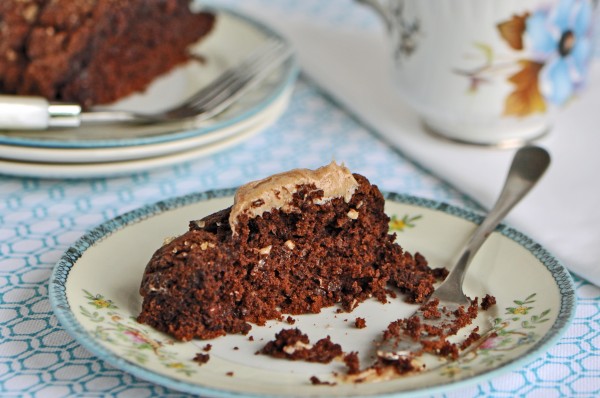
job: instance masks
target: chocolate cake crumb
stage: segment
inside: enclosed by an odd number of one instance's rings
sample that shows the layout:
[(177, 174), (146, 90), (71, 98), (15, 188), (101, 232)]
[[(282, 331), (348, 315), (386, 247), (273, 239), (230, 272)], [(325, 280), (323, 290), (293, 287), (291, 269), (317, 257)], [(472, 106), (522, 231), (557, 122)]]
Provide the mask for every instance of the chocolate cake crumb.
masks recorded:
[[(474, 298), (467, 309), (462, 306), (452, 313), (446, 307), (439, 307), (439, 299), (432, 299), (420, 308), (425, 319), (440, 319), (443, 315), (450, 316), (449, 320), (436, 327), (421, 322), (421, 318), (417, 315), (407, 318), (394, 321), (389, 324), (382, 337), (383, 341), (410, 339), (420, 344), (422, 350), (412, 353), (406, 357), (411, 359), (424, 353), (428, 353), (457, 360), (461, 349), (464, 349), (480, 338), (477, 327), (461, 345), (448, 342), (447, 338), (457, 334), (459, 330), (468, 325), (476, 318), (478, 310), (478, 298)], [(402, 363), (401, 368), (406, 372), (407, 363)]]
[(291, 325), (295, 324), (296, 320), (290, 316), (289, 315), (286, 319), (286, 322)]
[(387, 369), (392, 369), (396, 374), (401, 375), (407, 374), (416, 370), (414, 363), (412, 358), (407, 357), (403, 357), (393, 360), (389, 360), (384, 358), (378, 357), (376, 362), (371, 368), (375, 370), (379, 375), (383, 373)]
[(355, 323), (354, 323), (356, 328), (361, 329), (366, 328), (366, 321), (364, 318), (358, 317), (355, 319)]
[(250, 341), (254, 341), (254, 336), (249, 336), (248, 339)]
[(488, 310), (491, 307), (496, 304), (496, 299), (495, 297), (488, 294), (486, 294), (486, 295), (482, 300), (481, 304), (481, 308), (484, 310)]
[(344, 362), (348, 369), (346, 374), (352, 375), (359, 374), (360, 372), (360, 364), (357, 352), (352, 352), (350, 353), (345, 355), (343, 359)]
[(205, 352), (209, 352), (212, 348), (212, 345), (210, 344), (206, 344), (203, 348), (203, 349)]
[(478, 332), (480, 327), (476, 327), (469, 335), (461, 344), (460, 346), (460, 350), (464, 350), (469, 347), (475, 342), (479, 340), (481, 336)]
[(208, 354), (201, 353), (197, 353), (193, 359), (193, 361), (197, 362), (200, 365), (204, 364), (208, 362), (210, 358), (210, 355)]
[(259, 351), (261, 354), (268, 355), (275, 358), (283, 358), (293, 360), (300, 360), (309, 362), (324, 363), (329, 363), (335, 358), (344, 355), (341, 346), (332, 342), (329, 336), (319, 340), (313, 345), (311, 345), (308, 336), (302, 333), (298, 328), (294, 329), (284, 329), (275, 335), (275, 340), (269, 342)]
[(311, 375), (310, 380), (313, 385), (324, 385), (333, 386), (337, 385), (337, 383), (325, 381), (321, 381), (318, 377), (314, 376), (312, 376)]
[(435, 268), (431, 270), (436, 279), (444, 280), (446, 278), (449, 273), (449, 270), (445, 268)]
[(228, 371), (230, 372), (226, 372), (226, 376), (232, 377), (234, 376), (234, 372), (232, 371)]
[(425, 305), (421, 307), (421, 311), (423, 312), (423, 317), (426, 319), (436, 319), (441, 318), (442, 314), (439, 308), (438, 307), (439, 303), (439, 299), (432, 299)]

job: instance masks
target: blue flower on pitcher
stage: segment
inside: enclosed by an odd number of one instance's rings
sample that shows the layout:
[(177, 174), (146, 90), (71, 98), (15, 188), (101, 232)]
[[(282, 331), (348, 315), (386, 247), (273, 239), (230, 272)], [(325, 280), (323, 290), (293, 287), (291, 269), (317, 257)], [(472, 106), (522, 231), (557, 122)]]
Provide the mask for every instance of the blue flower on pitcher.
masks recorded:
[(540, 91), (548, 101), (557, 105), (563, 105), (583, 85), (592, 53), (592, 45), (590, 37), (590, 31), (593, 13), (591, 3), (586, 0), (560, 0), (555, 8), (538, 10), (532, 13), (526, 20), (526, 35), (538, 61), (544, 64), (539, 76)]

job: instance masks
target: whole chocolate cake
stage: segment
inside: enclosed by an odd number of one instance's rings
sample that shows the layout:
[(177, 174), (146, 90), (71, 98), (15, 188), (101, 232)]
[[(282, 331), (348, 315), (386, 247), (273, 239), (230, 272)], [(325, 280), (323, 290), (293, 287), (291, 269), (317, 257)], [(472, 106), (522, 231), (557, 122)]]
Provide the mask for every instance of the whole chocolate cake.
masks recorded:
[(189, 0), (1, 0), (0, 4), (0, 93), (30, 95), (39, 95), (51, 100), (73, 101), (87, 107), (97, 104), (107, 104), (135, 92), (143, 91), (156, 77), (189, 60), (188, 47), (210, 32), (215, 21), (215, 16), (205, 12), (194, 13), (190, 11)]
[(431, 270), (422, 256), (406, 253), (395, 241), (395, 236), (388, 233), (389, 218), (384, 212), (384, 199), (378, 188), (361, 175), (351, 174), (346, 167), (332, 163), (313, 171), (303, 169), (275, 175), (243, 186), (237, 190), (233, 206), (199, 220), (191, 222), (189, 231), (167, 243), (155, 252), (146, 268), (140, 288), (143, 304), (138, 320), (182, 340), (197, 338), (207, 339), (230, 333), (248, 333), (251, 322), (262, 326), (268, 319), (283, 319), (283, 314), (317, 313), (324, 307), (340, 304), (344, 310), (350, 311), (370, 296), (386, 303), (390, 287), (394, 286), (406, 294), (409, 301), (422, 302), (433, 290), (433, 284), (446, 270)]

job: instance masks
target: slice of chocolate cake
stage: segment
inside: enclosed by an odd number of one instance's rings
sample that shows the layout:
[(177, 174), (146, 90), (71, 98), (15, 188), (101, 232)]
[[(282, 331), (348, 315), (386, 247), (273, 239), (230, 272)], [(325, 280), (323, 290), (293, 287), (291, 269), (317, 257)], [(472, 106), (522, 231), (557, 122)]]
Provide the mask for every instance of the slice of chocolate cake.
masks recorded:
[(26, 55), (24, 50), (31, 30), (37, 19), (41, 8), (47, 0), (2, 0), (0, 3), (0, 92), (5, 93), (16, 93), (27, 63)]
[(25, 95), (39, 95), (51, 100), (74, 101), (86, 107), (110, 103), (132, 93), (142, 91), (157, 77), (190, 59), (188, 47), (210, 32), (216, 19), (213, 14), (203, 12), (195, 13), (190, 10), (188, 0), (1, 0), (0, 8), (0, 93)]
[(408, 302), (422, 302), (431, 293), (437, 276), (444, 273), (429, 268), (424, 258), (418, 254), (412, 256), (395, 243), (395, 235), (388, 234), (389, 219), (384, 212), (384, 199), (380, 191), (363, 176), (350, 173), (346, 167), (332, 163), (316, 170), (295, 170), (250, 183), (238, 189), (231, 207), (191, 223), (189, 231), (166, 244), (154, 254), (146, 268), (140, 288), (143, 304), (138, 320), (183, 340), (212, 338), (229, 333), (248, 333), (251, 322), (262, 326), (268, 319), (282, 319), (282, 313), (293, 314), (317, 313), (324, 307), (339, 304), (348, 312), (370, 296), (386, 303), (389, 288), (393, 286), (406, 293)]

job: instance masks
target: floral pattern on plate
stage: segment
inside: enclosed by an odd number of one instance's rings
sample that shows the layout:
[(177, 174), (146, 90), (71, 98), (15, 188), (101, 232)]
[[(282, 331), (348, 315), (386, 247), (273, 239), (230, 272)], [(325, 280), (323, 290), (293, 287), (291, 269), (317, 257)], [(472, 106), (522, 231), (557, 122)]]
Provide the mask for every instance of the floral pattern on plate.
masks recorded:
[[(162, 364), (165, 368), (169, 368), (189, 378), (195, 375), (197, 366), (191, 358), (181, 358), (176, 352), (170, 351), (168, 347), (177, 344), (185, 344), (168, 338), (163, 334), (137, 322), (134, 317), (125, 314), (109, 299), (100, 294), (93, 294), (82, 288), (83, 296), (87, 302), (87, 306), (80, 306), (80, 314), (98, 326), (90, 332), (100, 341), (121, 348), (123, 357), (141, 365), (147, 364), (152, 358)], [(493, 319), (491, 330), (472, 348), (461, 354), (460, 358), (442, 367), (433, 367), (432, 371), (442, 376), (453, 378), (478, 368), (493, 368), (504, 361), (506, 356), (512, 351), (533, 343), (539, 338), (536, 329), (538, 325), (549, 321), (550, 308), (533, 315), (538, 309), (534, 306), (536, 293), (533, 293), (523, 300), (512, 300), (516, 306), (505, 308), (507, 316)]]
[(536, 293), (533, 293), (523, 300), (512, 300), (516, 307), (506, 307), (505, 317), (498, 317), (492, 320), (492, 329), (471, 349), (466, 352), (456, 361), (450, 363), (440, 370), (441, 374), (452, 378), (466, 371), (471, 371), (476, 368), (483, 367), (492, 368), (505, 360), (506, 355), (524, 345), (530, 345), (540, 338), (536, 330), (537, 326), (550, 320), (549, 316), (552, 311), (548, 308), (541, 311), (534, 306)]
[(395, 214), (391, 216), (389, 224), (390, 231), (395, 232), (402, 232), (409, 228), (415, 228), (415, 222), (423, 217), (420, 215), (416, 215), (412, 216), (407, 214), (400, 218)]
[(178, 358), (177, 354), (169, 350), (168, 346), (176, 343), (173, 339), (157, 337), (158, 333), (137, 322), (135, 318), (120, 311), (113, 301), (100, 294), (93, 294), (82, 288), (84, 296), (87, 301), (87, 306), (80, 305), (80, 314), (98, 325), (91, 332), (97, 339), (111, 345), (121, 347), (124, 357), (141, 365), (147, 364), (151, 356), (165, 367), (172, 369), (187, 376), (191, 376), (197, 371), (191, 368), (189, 363)]

